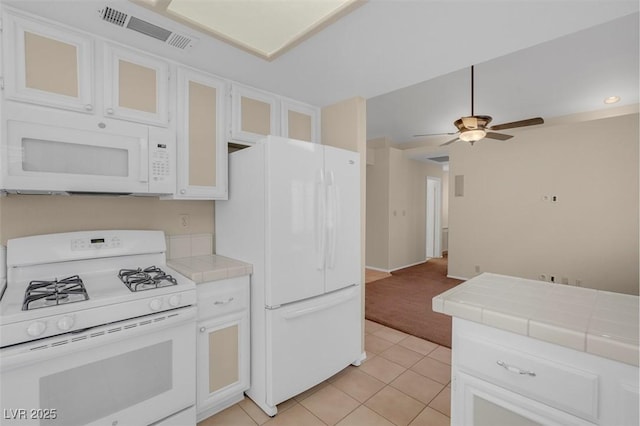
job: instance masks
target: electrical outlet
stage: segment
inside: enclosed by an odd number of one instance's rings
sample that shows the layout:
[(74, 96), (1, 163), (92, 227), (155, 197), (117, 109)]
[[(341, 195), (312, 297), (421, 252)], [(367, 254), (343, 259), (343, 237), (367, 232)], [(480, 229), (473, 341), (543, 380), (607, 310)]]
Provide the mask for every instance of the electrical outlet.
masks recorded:
[(180, 215), (179, 216), (179, 224), (180, 228), (184, 229), (188, 229), (190, 224), (190, 218), (188, 214), (182, 214)]
[(545, 274), (540, 274), (539, 276), (539, 280), (543, 281), (547, 281), (547, 275)]
[(551, 196), (551, 202), (553, 203), (557, 203), (559, 201), (557, 196), (556, 195), (552, 195), (554, 196)]
[(554, 275), (550, 275), (549, 280), (549, 282), (554, 283), (556, 283), (556, 276)]

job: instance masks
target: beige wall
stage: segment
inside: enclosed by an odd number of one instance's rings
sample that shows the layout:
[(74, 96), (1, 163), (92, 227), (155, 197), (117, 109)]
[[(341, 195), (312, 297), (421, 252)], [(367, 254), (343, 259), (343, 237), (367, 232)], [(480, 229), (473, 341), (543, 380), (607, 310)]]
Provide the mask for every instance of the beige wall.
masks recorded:
[[(389, 260), (389, 209), (385, 207), (389, 205), (389, 154), (388, 143), (383, 139), (368, 141), (368, 155), (375, 160), (374, 164), (367, 165), (366, 172), (367, 189), (366, 196), (366, 266), (388, 270)], [(376, 144), (381, 144), (382, 148), (375, 148)]]
[[(452, 187), (449, 191), (449, 275), (468, 278), (476, 275), (475, 265), (481, 270), (536, 279), (543, 273), (567, 278), (573, 286), (579, 279), (582, 286), (638, 295), (639, 232), (638, 113), (622, 116), (577, 123), (522, 129), (512, 141), (504, 142), (486, 140), (474, 145), (458, 143), (451, 146), (450, 176), (464, 175), (464, 197), (454, 197)], [(545, 195), (558, 197), (557, 204), (542, 200)]]
[[(214, 233), (213, 201), (166, 201), (151, 197), (70, 196), (24, 195), (9, 195), (0, 199), (0, 242), (5, 246), (7, 239), (24, 236), (85, 230), (120, 229), (155, 229), (162, 230), (168, 235), (199, 233)], [(189, 227), (181, 228), (179, 219), (180, 214), (189, 214)]]
[(389, 146), (389, 141), (381, 143), (377, 140), (373, 140), (368, 142), (373, 148), (376, 163), (367, 167), (367, 221), (373, 222), (368, 224), (366, 262), (367, 266), (385, 270), (392, 270), (425, 261), (426, 257), (425, 237), (426, 211), (426, 176), (442, 178), (442, 167), (434, 163), (424, 163), (407, 158), (403, 151)]
[[(321, 109), (321, 124), (322, 144), (354, 151), (360, 153), (361, 179), (361, 197), (360, 201), (361, 209), (361, 284), (365, 282), (364, 264), (365, 258), (366, 213), (366, 103), (365, 98), (355, 97)], [(363, 331), (361, 344), (364, 353), (364, 291), (362, 291), (362, 311)]]
[(441, 224), (442, 228), (448, 228), (448, 221), (449, 199), (449, 171), (442, 171), (442, 213)]

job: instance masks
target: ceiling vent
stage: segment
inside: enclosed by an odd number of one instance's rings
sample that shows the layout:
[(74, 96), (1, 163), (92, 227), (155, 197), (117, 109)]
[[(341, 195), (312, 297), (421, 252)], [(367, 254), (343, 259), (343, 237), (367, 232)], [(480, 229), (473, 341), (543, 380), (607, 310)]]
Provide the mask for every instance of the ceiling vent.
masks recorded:
[(197, 38), (178, 33), (143, 20), (107, 6), (99, 11), (102, 20), (124, 28), (127, 28), (138, 32), (161, 41), (176, 48), (183, 50), (189, 50), (198, 42)]

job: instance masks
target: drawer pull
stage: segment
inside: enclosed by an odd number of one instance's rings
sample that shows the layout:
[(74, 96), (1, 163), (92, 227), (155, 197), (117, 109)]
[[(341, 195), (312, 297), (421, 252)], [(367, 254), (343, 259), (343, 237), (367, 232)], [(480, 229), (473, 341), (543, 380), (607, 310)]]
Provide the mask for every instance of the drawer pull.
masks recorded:
[(532, 377), (536, 377), (536, 373), (531, 371), (525, 370), (523, 370), (515, 366), (510, 365), (504, 362), (504, 361), (499, 360), (495, 363), (508, 371), (514, 373), (522, 375), (528, 375)]
[(217, 306), (225, 305), (233, 301), (234, 299), (235, 298), (231, 297), (225, 301), (216, 301), (215, 300), (214, 305)]

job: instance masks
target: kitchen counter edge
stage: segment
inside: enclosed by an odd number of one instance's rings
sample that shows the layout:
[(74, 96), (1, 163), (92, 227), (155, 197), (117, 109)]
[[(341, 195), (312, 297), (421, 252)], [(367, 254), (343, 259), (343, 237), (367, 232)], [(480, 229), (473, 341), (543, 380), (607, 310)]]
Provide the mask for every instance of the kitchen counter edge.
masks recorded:
[(223, 256), (214, 254), (212, 255), (206, 255), (172, 259), (167, 260), (167, 265), (176, 271), (198, 284), (204, 283), (242, 276), (253, 274), (253, 267), (251, 264)]
[[(570, 286), (489, 273), (484, 273), (432, 298), (433, 311), (556, 344), (573, 349), (632, 365), (639, 366), (638, 319), (638, 296)], [(530, 294), (532, 302), (522, 303)], [(626, 311), (629, 320), (621, 321)], [(534, 300), (541, 302), (539, 307), (535, 305)], [(605, 328), (597, 324), (609, 324)], [(625, 333), (615, 332), (623, 328)], [(603, 298), (607, 304), (603, 309)]]

